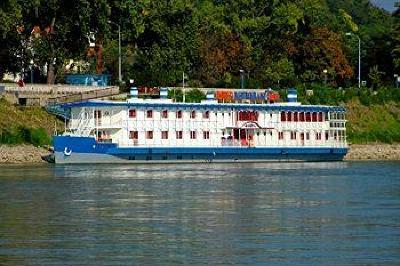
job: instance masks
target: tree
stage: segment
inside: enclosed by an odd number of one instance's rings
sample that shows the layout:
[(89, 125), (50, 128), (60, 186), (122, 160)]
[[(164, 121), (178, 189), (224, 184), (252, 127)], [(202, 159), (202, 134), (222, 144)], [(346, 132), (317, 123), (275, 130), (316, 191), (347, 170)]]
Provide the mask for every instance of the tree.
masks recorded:
[(239, 70), (251, 73), (252, 81), (257, 86), (264, 82), (283, 85), (323, 80), (323, 70), (327, 69), (332, 84), (342, 84), (354, 75), (347, 58), (356, 69), (358, 58), (358, 46), (347, 39), (344, 46), (341, 37), (345, 32), (357, 32), (362, 41), (362, 70), (377, 65), (379, 69), (392, 77), (394, 63), (400, 72), (399, 9), (393, 16), (371, 4), (369, 0), (237, 0), (233, 1), (201, 0), (194, 1), (180, 0), (157, 1), (140, 0), (1, 0), (0, 6), (0, 74), (5, 71), (19, 71), (32, 59), (36, 65), (48, 66), (48, 82), (63, 81), (62, 69), (66, 59), (92, 60), (85, 57), (88, 44), (87, 35), (94, 31), (97, 43), (104, 46), (105, 69), (116, 79), (118, 71), (118, 28), (121, 28), (123, 77), (134, 78), (139, 84), (154, 85), (175, 85), (180, 83), (182, 72), (188, 73), (192, 81), (209, 86), (236, 86), (239, 82)]
[(395, 66), (397, 74), (400, 72), (400, 2), (396, 2), (395, 6), (397, 7), (396, 11), (393, 13), (394, 21), (392, 32), (394, 46), (392, 52), (394, 66)]
[(283, 58), (278, 61), (273, 63), (267, 68), (265, 72), (265, 76), (266, 80), (264, 82), (266, 86), (289, 86), (294, 85), (295, 79), (296, 77), (294, 71), (294, 67), (293, 63), (286, 58)]
[(329, 77), (339, 83), (342, 83), (353, 76), (353, 71), (348, 62), (342, 48), (342, 43), (340, 35), (335, 33), (324, 27), (325, 28), (320, 28), (312, 29), (310, 34), (304, 38), (304, 43), (299, 46), (299, 52), (295, 57), (297, 61), (298, 73), (302, 73), (302, 78), (308, 81), (324, 80), (324, 70), (327, 70)]
[(2, 0), (0, 3), (0, 80), (2, 79), (3, 75), (6, 71), (11, 71), (16, 72), (19, 68), (17, 62), (21, 62), (21, 60), (16, 61), (15, 54), (15, 50), (9, 48), (13, 47), (17, 47), (19, 43), (17, 32), (17, 27), (22, 19), (22, 9), (20, 5), (17, 0)]
[[(19, 32), (15, 31), (15, 28), (5, 27), (2, 28), (3, 34), (13, 35), (17, 35), (18, 43), (17, 50), (23, 50), (27, 53), (24, 64), (32, 59), (37, 64), (42, 66), (47, 65), (47, 83), (54, 83), (57, 73), (62, 67), (66, 58), (71, 58), (80, 57), (84, 52), (87, 47), (87, 36), (90, 31), (97, 32), (97, 38), (101, 39), (105, 31), (109, 9), (108, 8), (107, 0), (103, 0), (91, 2), (84, 0), (71, 1), (65, 0), (57, 0), (47, 1), (41, 0), (29, 1), (25, 0), (15, 1), (10, 0), (6, 6), (6, 10), (11, 7), (17, 15), (12, 16), (12, 22), (19, 26)], [(0, 12), (0, 17), (3, 17)]]
[(376, 65), (371, 68), (370, 68), (368, 76), (371, 82), (372, 86), (373, 89), (377, 88), (381, 85), (382, 79), (382, 77), (385, 73), (379, 70), (378, 66)]
[(198, 103), (207, 98), (206, 97), (206, 96), (201, 90), (197, 89), (192, 89), (188, 91), (185, 96), (186, 100), (186, 102), (191, 102)]
[(201, 44), (199, 49), (200, 65), (199, 71), (201, 79), (205, 81), (207, 85), (226, 80), (229, 75), (239, 75), (239, 71), (242, 69), (247, 71), (251, 66), (249, 55), (249, 50), (245, 43), (241, 41), (238, 35), (231, 33), (222, 34), (218, 33), (201, 37)]

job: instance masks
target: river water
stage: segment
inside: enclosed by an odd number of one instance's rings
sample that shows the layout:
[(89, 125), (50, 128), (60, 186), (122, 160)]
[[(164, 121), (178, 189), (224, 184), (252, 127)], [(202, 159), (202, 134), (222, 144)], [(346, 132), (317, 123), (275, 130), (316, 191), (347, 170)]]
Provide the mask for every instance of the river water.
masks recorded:
[(89, 165), (58, 166), (52, 165), (28, 166), (10, 166), (0, 165), (0, 265), (116, 265), (237, 264), (266, 265), (400, 265), (400, 162), (342, 162), (337, 163), (233, 164), (164, 165)]

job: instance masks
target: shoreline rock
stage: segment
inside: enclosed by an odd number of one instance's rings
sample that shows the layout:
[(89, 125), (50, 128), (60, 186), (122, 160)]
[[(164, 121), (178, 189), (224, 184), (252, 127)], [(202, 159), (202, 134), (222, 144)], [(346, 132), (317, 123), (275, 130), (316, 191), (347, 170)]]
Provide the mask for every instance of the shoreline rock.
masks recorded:
[(47, 163), (42, 160), (41, 156), (48, 155), (50, 152), (46, 149), (42, 147), (37, 147), (30, 145), (23, 144), (21, 145), (0, 145), (0, 164), (26, 164)]
[[(358, 144), (350, 145), (348, 154), (344, 158), (345, 161), (362, 161), (367, 160), (400, 161), (400, 143), (398, 144)], [(24, 145), (0, 145), (0, 164), (17, 164), (48, 163), (41, 159), (50, 153), (49, 150), (42, 147), (37, 147), (30, 145), (22, 144)]]
[(351, 160), (375, 160), (390, 161), (388, 160), (396, 161), (400, 161), (400, 143), (395, 144), (354, 144), (349, 146), (349, 151), (344, 160), (348, 161)]

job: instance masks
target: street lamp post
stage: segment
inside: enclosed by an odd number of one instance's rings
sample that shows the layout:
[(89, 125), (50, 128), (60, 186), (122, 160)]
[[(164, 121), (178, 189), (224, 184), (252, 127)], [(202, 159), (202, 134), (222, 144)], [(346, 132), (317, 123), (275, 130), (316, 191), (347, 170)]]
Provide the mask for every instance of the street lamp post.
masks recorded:
[(326, 69), (323, 70), (324, 76), (324, 83), (326, 87), (327, 84), (327, 76), (328, 70)]
[(122, 63), (121, 46), (121, 29), (120, 25), (111, 21), (108, 22), (115, 25), (118, 27), (118, 51), (119, 55), (118, 66), (118, 72), (119, 82), (121, 85), (122, 81)]
[(31, 58), (30, 65), (30, 72), (31, 72), (30, 76), (31, 84), (35, 83), (34, 82), (33, 72), (34, 68), (34, 62)]
[(362, 87), (361, 86), (361, 40), (359, 36), (350, 32), (348, 32), (344, 35), (349, 36), (355, 35), (357, 37), (358, 41), (358, 88)]
[(244, 89), (244, 70), (240, 70), (240, 75), (241, 89)]

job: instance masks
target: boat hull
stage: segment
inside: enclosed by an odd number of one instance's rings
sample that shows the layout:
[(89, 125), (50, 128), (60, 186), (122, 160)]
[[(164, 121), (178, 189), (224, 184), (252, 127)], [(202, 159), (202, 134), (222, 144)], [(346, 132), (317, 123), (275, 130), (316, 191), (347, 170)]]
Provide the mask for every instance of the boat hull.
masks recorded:
[(342, 161), (347, 152), (347, 148), (337, 147), (249, 147), (131, 147), (127, 148), (119, 147), (115, 144), (109, 144), (97, 143), (94, 138), (61, 136), (54, 137), (55, 158), (55, 162), (59, 164), (108, 163), (197, 163), (224, 162), (291, 162), (296, 161), (303, 162), (308, 161), (312, 162), (321, 161)]

